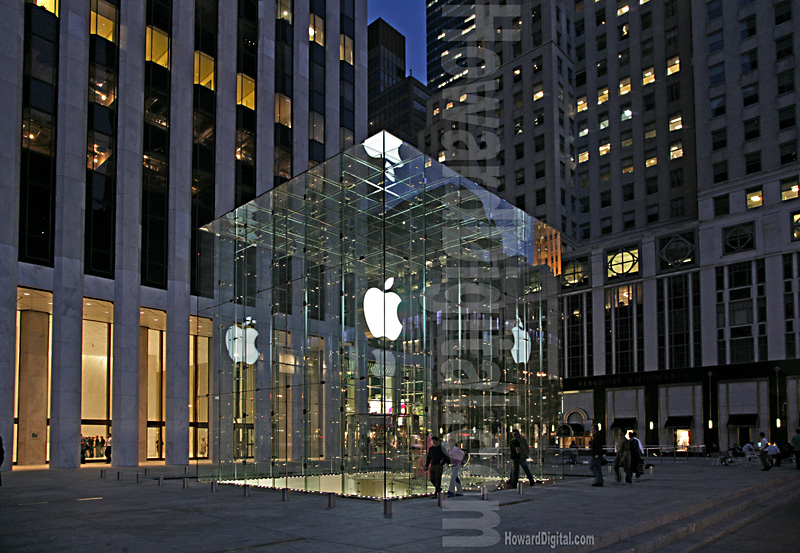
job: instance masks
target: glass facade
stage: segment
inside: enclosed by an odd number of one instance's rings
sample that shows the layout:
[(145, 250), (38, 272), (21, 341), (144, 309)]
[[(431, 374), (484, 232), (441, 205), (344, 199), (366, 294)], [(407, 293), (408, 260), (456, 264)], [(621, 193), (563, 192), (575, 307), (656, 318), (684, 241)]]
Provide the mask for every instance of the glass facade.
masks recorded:
[[(537, 478), (548, 478), (563, 472), (555, 443), (561, 408), (561, 383), (556, 367), (559, 355), (558, 293), (561, 242), (557, 232), (387, 133), (380, 133), (243, 205), (201, 229), (214, 238), (215, 307), (199, 315), (213, 319), (216, 331), (214, 410), (218, 415), (214, 477), (223, 481), (376, 498), (409, 496), (433, 492), (424, 470), (426, 452), (435, 434), (470, 453), (460, 477), (465, 486), (501, 486), (512, 467), (508, 451), (511, 429), (519, 428), (531, 446), (532, 469)], [(544, 239), (559, 255), (542, 255), (540, 245)]]

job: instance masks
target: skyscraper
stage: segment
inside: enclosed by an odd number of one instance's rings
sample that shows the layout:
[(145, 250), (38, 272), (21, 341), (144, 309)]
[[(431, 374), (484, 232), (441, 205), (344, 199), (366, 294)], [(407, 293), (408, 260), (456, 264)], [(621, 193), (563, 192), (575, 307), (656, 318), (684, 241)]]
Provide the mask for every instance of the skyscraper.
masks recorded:
[(229, 6), (215, 0), (149, 0), (140, 2), (37, 0), (3, 4), (0, 14), (10, 46), (3, 52), (3, 111), (5, 216), (2, 220), (3, 263), (0, 314), (0, 431), (13, 451), (7, 462), (73, 467), (80, 461), (80, 435), (114, 435), (113, 464), (133, 465), (150, 457), (178, 464), (209, 455), (214, 426), (207, 399), (215, 384), (208, 358), (213, 339), (209, 322), (195, 315), (204, 302), (212, 302), (213, 282), (202, 276), (212, 261), (199, 253), (213, 237), (196, 229), (330, 156), (366, 134), (366, 90), (366, 5), (353, 1), (242, 0)]

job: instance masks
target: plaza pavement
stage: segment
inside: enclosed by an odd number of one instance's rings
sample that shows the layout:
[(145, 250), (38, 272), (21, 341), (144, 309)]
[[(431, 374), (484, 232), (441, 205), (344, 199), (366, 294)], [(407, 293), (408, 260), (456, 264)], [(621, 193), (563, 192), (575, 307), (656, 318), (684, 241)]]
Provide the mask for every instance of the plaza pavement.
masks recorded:
[[(710, 460), (698, 459), (659, 465), (629, 486), (620, 486), (607, 473), (604, 487), (592, 487), (585, 464), (573, 467), (573, 476), (557, 483), (526, 488), (521, 496), (514, 490), (491, 492), (488, 501), (481, 501), (477, 493), (446, 500), (442, 509), (434, 498), (418, 498), (392, 502), (392, 516), (385, 516), (381, 502), (338, 497), (334, 508), (329, 508), (327, 495), (290, 492), (288, 501), (282, 501), (282, 491), (252, 488), (246, 497), (241, 487), (219, 485), (213, 494), (210, 485), (189, 478), (184, 489), (184, 468), (150, 464), (135, 468), (118, 468), (107, 465), (86, 465), (78, 469), (19, 468), (3, 473), (0, 491), (0, 552), (123, 552), (206, 553), (283, 551), (320, 552), (431, 551), (451, 546), (476, 551), (652, 552), (679, 553), (702, 550), (708, 553), (723, 553), (716, 546), (729, 536), (751, 536), (755, 529), (770, 528), (770, 544), (736, 537), (739, 548), (723, 551), (797, 551), (800, 540), (797, 517), (800, 506), (800, 473), (792, 464), (764, 472), (757, 466), (712, 466)], [(591, 536), (594, 545), (525, 545), (537, 539), (558, 540), (566, 534)], [(477, 526), (485, 526), (488, 533), (481, 538)], [(106, 469), (106, 478), (100, 479), (100, 469)], [(158, 475), (164, 476), (163, 485), (158, 485)]]

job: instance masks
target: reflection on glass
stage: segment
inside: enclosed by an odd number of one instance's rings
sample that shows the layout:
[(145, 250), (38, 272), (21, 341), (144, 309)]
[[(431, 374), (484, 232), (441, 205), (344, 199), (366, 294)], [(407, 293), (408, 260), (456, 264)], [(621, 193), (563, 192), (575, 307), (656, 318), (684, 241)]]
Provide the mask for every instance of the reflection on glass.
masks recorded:
[(170, 68), (170, 39), (167, 33), (159, 29), (152, 26), (148, 26), (146, 32), (146, 61), (151, 61), (168, 69)]
[(241, 73), (237, 73), (237, 104), (255, 111), (255, 81), (251, 78)]
[(26, 0), (37, 6), (39, 6), (56, 15), (57, 17), (59, 14), (59, 0)]
[(215, 60), (209, 55), (199, 51), (195, 51), (194, 64), (194, 84), (203, 86), (212, 90), (215, 88)]
[(275, 93), (275, 122), (279, 123), (291, 128), (292, 124), (292, 101), (290, 97), (280, 93)]
[(276, 0), (276, 18), (280, 20), (284, 20), (290, 24), (292, 23), (292, 0)]
[(91, 0), (91, 8), (90, 33), (101, 37), (111, 42), (116, 42), (115, 30), (116, 14), (116, 7), (104, 0)]
[(90, 96), (90, 101), (110, 108), (114, 103), (116, 98), (115, 77), (114, 73), (105, 70), (93, 63), (90, 68), (89, 90)]

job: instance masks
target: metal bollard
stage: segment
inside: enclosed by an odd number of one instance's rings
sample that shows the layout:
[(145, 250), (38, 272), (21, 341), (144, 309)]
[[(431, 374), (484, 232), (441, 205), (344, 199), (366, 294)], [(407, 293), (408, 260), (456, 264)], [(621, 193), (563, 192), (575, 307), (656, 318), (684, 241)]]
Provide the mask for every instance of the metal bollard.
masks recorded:
[(249, 497), (250, 495), (250, 485), (248, 484), (244, 484), (243, 489), (243, 493), (244, 497)]
[(388, 517), (392, 516), (392, 500), (391, 498), (387, 498), (383, 500), (384, 508), (384, 516)]
[(123, 472), (119, 471), (117, 473), (117, 480), (120, 481), (124, 478), (122, 478), (122, 473)]
[(288, 501), (289, 499), (289, 489), (287, 488), (283, 488), (282, 491), (282, 495), (281, 500), (284, 501)]
[(652, 475), (654, 471), (654, 467), (650, 465), (649, 470), (650, 475)]
[(136, 482), (138, 485), (141, 481), (141, 475), (140, 473), (136, 473)]
[(488, 495), (489, 495), (487, 486), (482, 486), (481, 489), (481, 500), (488, 500)]
[(144, 470), (144, 475), (145, 477), (149, 476), (149, 468), (145, 467)]
[(438, 506), (440, 507), (444, 507), (445, 503), (445, 496), (443, 491), (438, 492)]
[(183, 489), (188, 489), (188, 478), (183, 478)]
[(188, 474), (189, 472), (189, 466), (185, 466), (184, 469), (184, 474)]
[(328, 492), (328, 508), (332, 508), (335, 507), (336, 498), (336, 494), (332, 492)]
[(211, 493), (216, 493), (217, 489), (217, 482), (216, 480), (212, 480), (211, 483)]
[(524, 493), (524, 484), (521, 482), (520, 481), (517, 485), (517, 492), (519, 495), (523, 495)]
[(163, 475), (159, 475), (158, 478), (158, 486), (163, 486)]
[(106, 471), (105, 469), (101, 469), (100, 472), (100, 478), (103, 479), (106, 477)]

